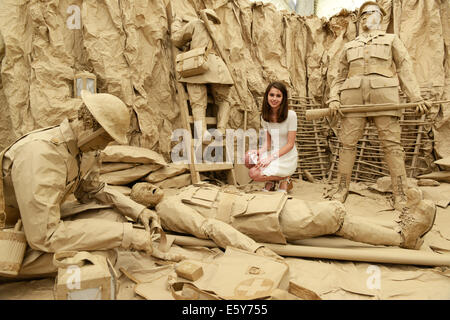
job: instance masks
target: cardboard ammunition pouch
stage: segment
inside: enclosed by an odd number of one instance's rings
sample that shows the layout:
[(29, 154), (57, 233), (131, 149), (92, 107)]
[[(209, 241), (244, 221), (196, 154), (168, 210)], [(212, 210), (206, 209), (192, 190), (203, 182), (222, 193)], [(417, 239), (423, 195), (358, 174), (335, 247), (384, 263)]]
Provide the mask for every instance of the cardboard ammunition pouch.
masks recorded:
[(176, 70), (181, 77), (189, 77), (204, 74), (208, 69), (207, 62), (209, 53), (211, 46), (211, 40), (207, 47), (195, 48), (183, 53), (178, 54), (176, 58)]
[[(363, 45), (352, 47), (347, 50), (347, 60), (349, 63), (348, 77), (360, 75), (378, 74), (387, 77), (394, 77), (396, 71), (392, 64), (392, 48), (391, 50), (392, 37), (382, 36), (384, 37), (378, 37), (373, 39), (371, 44)], [(368, 61), (365, 61), (364, 52), (367, 49)]]
[(361, 44), (361, 46), (353, 47), (349, 48), (346, 53), (347, 57), (347, 61), (351, 64), (354, 61), (358, 59), (363, 59), (364, 52), (364, 48)]
[(388, 78), (380, 77), (378, 78), (370, 79), (370, 85), (372, 89), (389, 88), (393, 88), (397, 89), (398, 85), (399, 85), (399, 81), (397, 77), (392, 78)]
[(219, 192), (219, 189), (206, 187), (193, 187), (183, 192), (182, 202), (197, 206), (196, 210), (202, 213), (203, 217), (214, 218), (226, 223), (230, 223), (232, 205), (237, 195), (225, 192)]
[(371, 89), (371, 101), (377, 101), (377, 103), (390, 103), (399, 104), (399, 92), (398, 94), (399, 79), (396, 77), (389, 78), (383, 77), (376, 77), (378, 78), (373, 78), (369, 80)]
[(371, 47), (370, 48), (369, 52), (370, 56), (384, 60), (389, 60), (391, 56), (391, 41), (389, 38), (383, 37), (373, 38)]
[(279, 219), (279, 215), (287, 200), (287, 195), (283, 193), (269, 194), (250, 194), (240, 195), (224, 192), (220, 192), (218, 188), (200, 187), (192, 187), (184, 190), (181, 196), (184, 203), (196, 206), (196, 210), (205, 217), (217, 219), (229, 224), (238, 230), (256, 241), (264, 242), (285, 244), (286, 240), (281, 231)]
[(354, 78), (349, 78), (346, 80), (344, 82), (341, 86), (340, 91), (340, 99), (342, 104), (345, 105), (357, 104), (361, 104), (363, 103), (362, 94), (360, 90), (362, 79), (361, 77), (352, 77)]
[(206, 187), (195, 187), (186, 190), (183, 194), (182, 201), (185, 203), (191, 204), (206, 208), (211, 208), (216, 207), (215, 202), (219, 193), (218, 189)]
[(272, 194), (264, 194), (242, 195), (236, 197), (232, 207), (231, 216), (231, 225), (241, 232), (258, 242), (286, 244), (286, 240), (281, 231), (279, 216), (287, 200), (287, 195), (284, 193), (276, 193)]

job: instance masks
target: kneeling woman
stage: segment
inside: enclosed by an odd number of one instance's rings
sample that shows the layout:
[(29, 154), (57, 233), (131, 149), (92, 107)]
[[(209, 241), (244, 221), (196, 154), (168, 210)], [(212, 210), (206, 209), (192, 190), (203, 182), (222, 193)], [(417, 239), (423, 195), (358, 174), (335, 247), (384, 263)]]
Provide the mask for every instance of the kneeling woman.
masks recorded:
[(288, 192), (292, 187), (290, 177), (295, 171), (297, 167), (298, 156), (295, 142), (297, 127), (297, 117), (295, 112), (288, 109), (288, 96), (286, 86), (279, 82), (271, 82), (265, 91), (262, 109), (262, 127), (265, 132), (265, 139), (260, 149), (248, 151), (245, 158), (245, 165), (250, 169), (249, 176), (255, 181), (266, 181), (263, 191), (271, 191), (275, 190), (276, 182), (279, 182), (278, 191)]

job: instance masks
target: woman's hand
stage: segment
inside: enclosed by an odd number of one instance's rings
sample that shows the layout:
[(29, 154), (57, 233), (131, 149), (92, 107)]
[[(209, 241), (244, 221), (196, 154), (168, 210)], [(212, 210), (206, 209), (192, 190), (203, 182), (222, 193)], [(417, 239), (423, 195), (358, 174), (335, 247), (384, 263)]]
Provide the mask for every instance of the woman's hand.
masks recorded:
[(272, 155), (269, 156), (265, 158), (260, 159), (256, 166), (258, 168), (264, 168), (268, 166), (272, 161), (276, 159), (277, 158)]
[(258, 150), (252, 150), (248, 152), (249, 162), (249, 164), (254, 165), (256, 165), (258, 162)]

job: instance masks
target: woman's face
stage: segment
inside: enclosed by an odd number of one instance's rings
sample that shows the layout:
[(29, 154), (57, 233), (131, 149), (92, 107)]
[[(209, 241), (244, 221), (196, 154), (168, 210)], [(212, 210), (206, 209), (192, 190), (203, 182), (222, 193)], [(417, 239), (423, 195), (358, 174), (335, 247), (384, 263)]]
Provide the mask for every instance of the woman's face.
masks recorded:
[(268, 102), (270, 107), (274, 109), (276, 109), (280, 107), (283, 100), (283, 93), (278, 89), (274, 87), (273, 87), (269, 90), (268, 95)]

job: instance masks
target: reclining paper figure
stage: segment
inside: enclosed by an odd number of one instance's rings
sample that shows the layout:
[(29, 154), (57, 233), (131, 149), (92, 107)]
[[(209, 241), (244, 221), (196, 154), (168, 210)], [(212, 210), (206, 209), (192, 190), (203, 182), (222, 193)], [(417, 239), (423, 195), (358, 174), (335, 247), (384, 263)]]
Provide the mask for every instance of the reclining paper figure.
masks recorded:
[(307, 201), (288, 197), (285, 193), (248, 193), (230, 192), (213, 185), (204, 186), (189, 186), (180, 190), (178, 194), (164, 197), (155, 207), (164, 229), (176, 232), (191, 234), (198, 238), (212, 240), (220, 247), (233, 246), (247, 251), (271, 255), (276, 255), (256, 242), (285, 244), (290, 241), (334, 234), (352, 240), (377, 245), (399, 246), (405, 248), (418, 249), (423, 242), (422, 238), (433, 226), (437, 208), (431, 200), (422, 200), (422, 194), (419, 189), (413, 188), (407, 190), (407, 209), (400, 214), (400, 222), (392, 221), (392, 227), (374, 224), (363, 217), (353, 216), (347, 212), (344, 205), (338, 201)]

